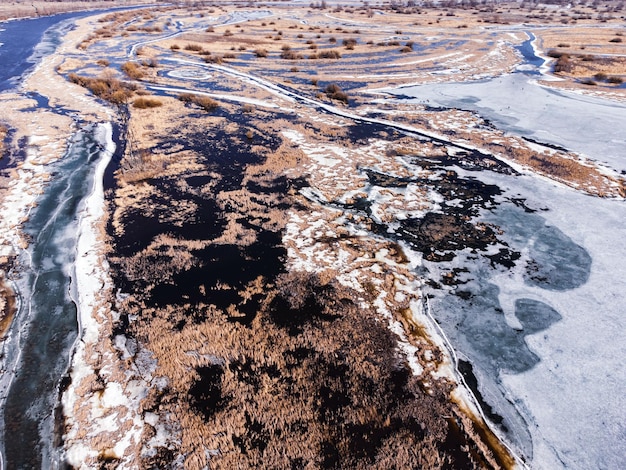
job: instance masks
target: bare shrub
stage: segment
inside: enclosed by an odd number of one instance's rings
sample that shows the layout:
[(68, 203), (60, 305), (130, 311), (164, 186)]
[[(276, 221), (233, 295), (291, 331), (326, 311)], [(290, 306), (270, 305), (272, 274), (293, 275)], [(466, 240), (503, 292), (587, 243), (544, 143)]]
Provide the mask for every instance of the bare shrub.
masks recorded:
[(187, 93), (179, 95), (178, 99), (182, 102), (195, 105), (200, 107), (206, 111), (213, 111), (219, 107), (219, 103), (211, 98), (194, 94)]
[(606, 81), (608, 77), (606, 73), (601, 72), (594, 74), (594, 79), (600, 81)]
[(319, 58), (324, 59), (340, 59), (342, 54), (338, 51), (333, 49), (332, 50), (328, 50), (320, 51), (318, 55)]
[(145, 97), (141, 97), (136, 99), (133, 103), (133, 107), (140, 109), (153, 108), (160, 107), (163, 103), (159, 99)]
[(122, 72), (130, 78), (136, 80), (140, 80), (144, 77), (144, 73), (138, 64), (134, 62), (126, 62), (120, 66)]
[(283, 47), (283, 52), (282, 52), (280, 57), (283, 59), (290, 60), (295, 60), (302, 59), (302, 56), (297, 53), (289, 48), (285, 50)]
[(354, 38), (347, 38), (342, 41), (344, 47), (349, 50), (353, 50), (354, 48), (358, 43), (358, 41)]
[(223, 63), (223, 58), (222, 56), (214, 55), (216, 56), (211, 56), (205, 57), (204, 61), (207, 63), (216, 64), (218, 65)]
[(570, 56), (566, 54), (561, 54), (558, 58), (553, 70), (557, 73), (562, 72), (568, 73), (572, 71), (573, 65), (570, 59)]
[(348, 98), (347, 94), (343, 91), (339, 85), (334, 83), (329, 85), (325, 88), (325, 92), (328, 97), (335, 100), (343, 102), (347, 104), (348, 102)]
[(264, 49), (256, 49), (254, 52), (255, 56), (259, 58), (266, 58), (268, 55), (268, 51)]
[(190, 43), (186, 45), (185, 44), (184, 50), (195, 52), (199, 52), (203, 50), (202, 46), (195, 44)]

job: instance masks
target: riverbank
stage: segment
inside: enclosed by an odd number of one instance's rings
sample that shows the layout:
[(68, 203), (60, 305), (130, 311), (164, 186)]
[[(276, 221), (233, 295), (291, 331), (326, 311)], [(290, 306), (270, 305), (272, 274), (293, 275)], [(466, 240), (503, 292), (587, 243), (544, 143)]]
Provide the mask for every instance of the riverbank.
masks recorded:
[[(54, 2), (37, 0), (25, 2), (21, 1), (6, 2), (0, 3), (0, 22), (14, 19), (33, 18), (49, 16), (63, 13), (96, 10), (106, 10), (112, 8), (112, 3), (109, 1), (96, 0), (78, 1), (56, 1)], [(122, 0), (115, 2), (115, 7), (133, 6), (142, 4), (151, 4), (155, 2), (144, 0)]]

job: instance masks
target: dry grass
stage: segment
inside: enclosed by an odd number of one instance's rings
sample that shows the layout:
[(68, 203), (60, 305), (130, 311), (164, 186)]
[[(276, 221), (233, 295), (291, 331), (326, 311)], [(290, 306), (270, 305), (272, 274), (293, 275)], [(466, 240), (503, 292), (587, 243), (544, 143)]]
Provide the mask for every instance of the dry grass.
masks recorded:
[(113, 104), (125, 104), (134, 95), (135, 87), (105, 74), (100, 78), (93, 78), (78, 75), (74, 73), (69, 73), (68, 78), (71, 82), (87, 88), (96, 96), (105, 100)]
[(0, 263), (0, 289), (0, 340), (4, 339), (14, 317), (15, 313), (17, 313), (17, 305), (15, 295), (15, 293), (5, 278), (4, 270), (8, 265), (10, 261)]
[(9, 130), (7, 126), (3, 124), (0, 124), (0, 158), (4, 158), (5, 148), (5, 140), (7, 136)]
[(179, 95), (179, 100), (185, 103), (191, 104), (199, 107), (207, 111), (213, 111), (220, 106), (218, 102), (209, 97), (193, 94), (186, 93)]
[(129, 78), (135, 80), (140, 80), (144, 77), (144, 73), (141, 69), (140, 65), (134, 62), (126, 62), (121, 65), (121, 71)]
[(161, 107), (163, 104), (163, 102), (154, 98), (140, 97), (135, 99), (133, 103), (133, 107), (140, 109), (152, 108)]

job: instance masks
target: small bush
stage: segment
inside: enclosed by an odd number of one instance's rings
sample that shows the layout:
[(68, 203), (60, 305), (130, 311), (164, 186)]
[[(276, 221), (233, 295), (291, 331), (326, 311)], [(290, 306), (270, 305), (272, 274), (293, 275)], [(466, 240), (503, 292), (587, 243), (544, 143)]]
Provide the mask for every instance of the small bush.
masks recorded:
[(612, 38), (609, 42), (614, 43), (621, 43), (623, 41), (621, 37), (614, 37), (616, 38)]
[(615, 84), (621, 84), (623, 83), (623, 79), (620, 77), (615, 76), (611, 76), (607, 78), (608, 83)]
[(217, 64), (218, 65), (223, 63), (223, 57), (221, 56), (216, 56), (211, 56), (205, 57), (204, 61), (207, 63), (213, 64)]
[(288, 60), (297, 60), (302, 58), (302, 56), (291, 50), (287, 50), (282, 52), (280, 57), (283, 59)]
[(180, 48), (181, 47), (177, 44), (174, 44), (170, 46), (170, 49), (173, 50), (179, 50)]
[(594, 79), (600, 81), (606, 81), (608, 77), (606, 73), (601, 72), (594, 74)]
[(356, 39), (352, 38), (347, 38), (349, 39), (344, 39), (342, 42), (344, 47), (349, 50), (353, 50), (355, 46), (356, 46), (358, 42)]
[(325, 51), (320, 51), (318, 55), (320, 59), (340, 59), (341, 55), (339, 51), (335, 50), (323, 50)]
[(130, 78), (136, 80), (140, 80), (143, 78), (144, 74), (140, 67), (137, 63), (133, 62), (126, 62), (121, 65), (121, 71), (125, 74)]
[(133, 103), (133, 107), (140, 109), (153, 108), (159, 107), (163, 104), (160, 100), (152, 98), (141, 97), (136, 99)]
[(254, 52), (255, 56), (259, 58), (266, 58), (268, 55), (268, 51), (264, 49), (256, 49)]
[(566, 53), (563, 52), (554, 50), (555, 49), (552, 49), (547, 52), (547, 55), (552, 58), (559, 58)]
[(587, 78), (581, 81), (582, 84), (590, 86), (596, 86), (597, 84), (594, 80), (590, 78)]
[(142, 65), (146, 67), (154, 68), (158, 67), (158, 61), (154, 58), (150, 58), (152, 59), (142, 61)]
[(563, 72), (568, 73), (572, 71), (573, 67), (573, 65), (568, 55), (566, 54), (562, 54), (559, 58), (556, 63), (554, 69), (555, 72)]
[(346, 93), (339, 87), (339, 85), (333, 83), (326, 86), (325, 92), (328, 97), (335, 100), (343, 102), (347, 104), (348, 102), (348, 97)]
[(198, 106), (206, 111), (213, 111), (219, 107), (219, 103), (211, 98), (209, 97), (186, 93), (179, 95), (178, 99), (185, 103), (192, 104)]
[(192, 43), (188, 44), (184, 47), (185, 50), (195, 52), (199, 52), (203, 50), (202, 46), (201, 46), (197, 44), (190, 44)]

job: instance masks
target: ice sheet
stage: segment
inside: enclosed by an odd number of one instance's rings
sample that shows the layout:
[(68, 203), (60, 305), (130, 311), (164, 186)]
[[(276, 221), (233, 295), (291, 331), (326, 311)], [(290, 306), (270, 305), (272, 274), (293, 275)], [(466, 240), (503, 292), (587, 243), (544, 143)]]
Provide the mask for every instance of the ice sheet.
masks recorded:
[(474, 111), (493, 122), (499, 128), (543, 142), (559, 145), (576, 152), (581, 153), (618, 171), (626, 171), (626, 105), (616, 102), (581, 94), (553, 89), (540, 85), (531, 76), (521, 73), (514, 73), (482, 81), (463, 83), (427, 84), (386, 90), (393, 94), (411, 97), (410, 101), (435, 106), (450, 107)]

